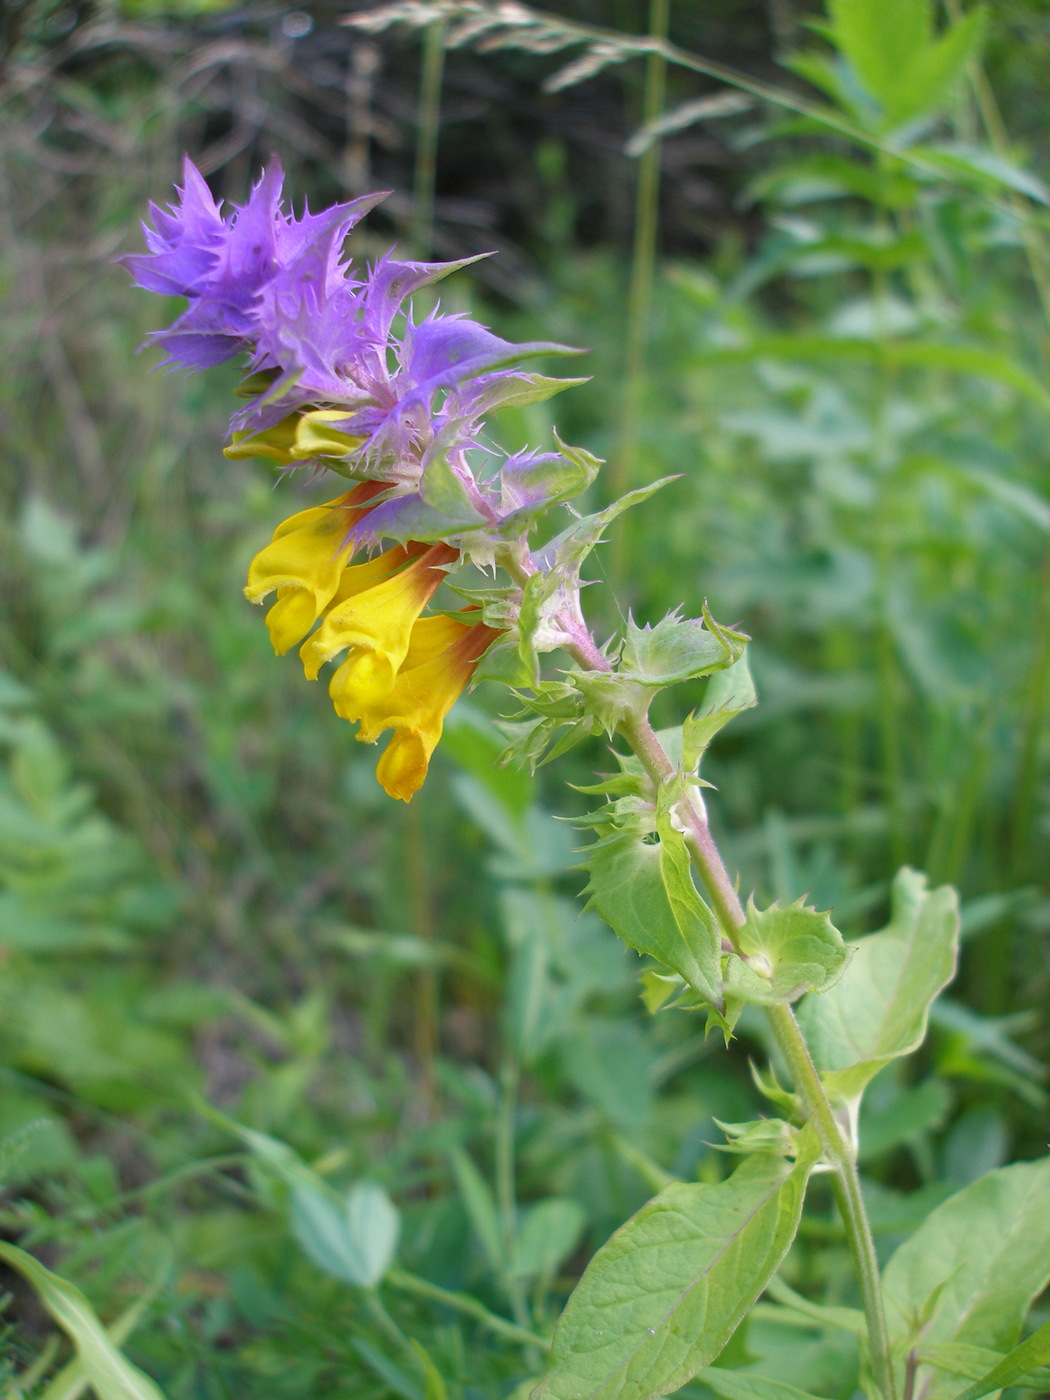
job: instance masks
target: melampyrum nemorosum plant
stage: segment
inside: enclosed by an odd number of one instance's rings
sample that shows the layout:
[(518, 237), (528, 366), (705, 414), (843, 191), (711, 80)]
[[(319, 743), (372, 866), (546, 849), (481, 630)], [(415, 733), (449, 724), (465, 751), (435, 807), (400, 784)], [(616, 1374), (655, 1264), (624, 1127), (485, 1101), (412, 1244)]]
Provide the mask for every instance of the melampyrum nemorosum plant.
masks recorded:
[[(824, 1312), (774, 1280), (798, 1228), (808, 1182), (817, 1172), (829, 1175), (855, 1262), (862, 1310), (826, 1309), (828, 1321), (862, 1337), (867, 1394), (889, 1400), (988, 1393), (1046, 1359), (1038, 1336), (1015, 1348), (1029, 1306), (1050, 1275), (1050, 1161), (994, 1171), (941, 1206), (880, 1274), (857, 1171), (858, 1113), (864, 1089), (879, 1070), (923, 1041), (930, 1003), (953, 975), (959, 934), (956, 895), (906, 868), (895, 877), (890, 926), (850, 947), (826, 914), (797, 901), (786, 907), (743, 904), (709, 831), (700, 772), (704, 752), (725, 723), (756, 702), (742, 632), (677, 612), (598, 644), (581, 609), (581, 566), (617, 516), (667, 484), (650, 484), (552, 534), (544, 523), (594, 481), (600, 461), (557, 440), (552, 449), (502, 456), (485, 445), (484, 419), (498, 408), (542, 401), (573, 383), (521, 369), (523, 359), (567, 351), (552, 343), (510, 344), (463, 315), (413, 315), (409, 295), (464, 265), (380, 259), (364, 270), (344, 258), (345, 235), (380, 195), (295, 218), (282, 203), (282, 171), (274, 160), (243, 206), (223, 213), (189, 160), (177, 201), (145, 228), (149, 252), (124, 259), (140, 286), (189, 298), (188, 310), (155, 338), (173, 364), (201, 370), (243, 353), (247, 368), (226, 454), (339, 475), (344, 492), (286, 519), (251, 562), (245, 593), (252, 602), (271, 600), (266, 622), (277, 653), (296, 647), (309, 680), (328, 665), (331, 702), (367, 743), (392, 730), (376, 774), (388, 794), (408, 802), (423, 782), (446, 715), (466, 685), (485, 680), (509, 687), (521, 708), (505, 725), (507, 760), (536, 766), (603, 732), (621, 744), (617, 772), (586, 789), (599, 803), (586, 821), (595, 838), (584, 852), (590, 902), (647, 964), (642, 995), (650, 1012), (675, 1006), (700, 1015), (728, 1041), (748, 1004), (766, 1014), (781, 1062), (755, 1076), (775, 1112), (761, 1121), (723, 1126), (740, 1166), (722, 1183), (673, 1182), (616, 1232), (588, 1265), (557, 1326), (536, 1400), (666, 1396), (701, 1371), (709, 1390), (730, 1396), (800, 1396), (801, 1391), (712, 1366), (754, 1303), (769, 1286), (787, 1306)], [(654, 696), (670, 686), (708, 677), (704, 703), (677, 728), (655, 732), (648, 718)], [(558, 651), (569, 658), (551, 679), (540, 658)], [(459, 606), (434, 606), (443, 584)]]

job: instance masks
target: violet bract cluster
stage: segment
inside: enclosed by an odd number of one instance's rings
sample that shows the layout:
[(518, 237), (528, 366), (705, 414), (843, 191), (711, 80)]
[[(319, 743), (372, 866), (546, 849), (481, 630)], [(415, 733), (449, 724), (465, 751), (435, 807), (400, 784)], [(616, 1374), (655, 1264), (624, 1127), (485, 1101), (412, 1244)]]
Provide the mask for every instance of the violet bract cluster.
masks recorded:
[(281, 164), (274, 158), (243, 206), (223, 210), (188, 157), (176, 201), (168, 209), (150, 205), (151, 225), (143, 224), (148, 251), (122, 259), (140, 287), (190, 302), (173, 324), (148, 338), (166, 351), (165, 364), (199, 371), (243, 354), (247, 371), (225, 454), (230, 458), (267, 457), (286, 470), (302, 465), (334, 471), (352, 484), (342, 495), (289, 517), (251, 562), (245, 593), (253, 603), (274, 598), (265, 619), (278, 654), (298, 645), (308, 679), (335, 661), (328, 688), (337, 714), (359, 723), (358, 739), (373, 743), (387, 728), (395, 731), (376, 772), (387, 793), (407, 801), (422, 783), (445, 716), (490, 647), (515, 626), (522, 589), (467, 590), (462, 609), (424, 614), (438, 587), (464, 563), (488, 568), (513, 556), (519, 580), (538, 570), (523, 541), (540, 514), (584, 488), (598, 467), (597, 460), (571, 449), (502, 458), (482, 440), (486, 415), (503, 406), (536, 402), (577, 381), (552, 379), (520, 369), (518, 361), (567, 349), (549, 343), (511, 344), (465, 316), (434, 311), (417, 321), (406, 298), (466, 264), (404, 261), (386, 254), (364, 269), (344, 257), (344, 242), (352, 227), (384, 196), (376, 193), (298, 218), (283, 205)]

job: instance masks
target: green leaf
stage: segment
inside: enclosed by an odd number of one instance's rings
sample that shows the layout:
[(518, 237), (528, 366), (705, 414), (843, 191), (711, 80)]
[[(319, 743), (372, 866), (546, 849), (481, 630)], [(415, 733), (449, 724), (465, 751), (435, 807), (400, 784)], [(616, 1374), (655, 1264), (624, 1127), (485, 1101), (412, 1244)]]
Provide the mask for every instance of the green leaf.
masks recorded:
[(885, 107), (891, 106), (903, 73), (907, 70), (917, 52), (924, 50), (931, 41), (931, 19), (929, 0), (828, 0), (828, 11), (832, 26), (832, 37), (866, 91)]
[[(584, 850), (583, 868), (589, 872), (588, 902), (629, 946), (653, 958), (674, 971), (707, 1002), (721, 1006), (721, 939), (715, 918), (697, 892), (692, 878), (690, 858), (682, 835), (673, 828), (668, 817), (657, 818), (654, 808), (639, 807), (608, 835)], [(658, 841), (649, 840), (659, 827)]]
[(968, 64), (977, 54), (982, 41), (987, 14), (985, 5), (978, 5), (946, 30), (937, 41), (916, 52), (901, 73), (893, 99), (887, 106), (887, 116), (897, 125), (937, 111), (949, 101), (953, 90), (964, 76)]
[(769, 1282), (767, 1294), (783, 1307), (819, 1323), (823, 1327), (835, 1328), (862, 1337), (867, 1336), (867, 1323), (863, 1310), (816, 1303), (795, 1291), (778, 1276)]
[(153, 1381), (129, 1361), (117, 1348), (85, 1297), (75, 1286), (47, 1269), (31, 1255), (11, 1244), (0, 1241), (0, 1258), (17, 1271), (33, 1286), (45, 1308), (71, 1339), (90, 1383), (100, 1400), (164, 1400), (163, 1394)]
[(813, 1134), (803, 1133), (804, 1151), (794, 1165), (767, 1154), (746, 1159), (729, 1179), (720, 1183), (675, 1183), (667, 1187), (616, 1232), (592, 1260), (568, 1302), (554, 1335), (549, 1371), (533, 1393), (533, 1400), (645, 1400), (675, 1391), (717, 1356), (781, 1262), (797, 1230), (808, 1176), (819, 1150)]
[(682, 760), (685, 771), (695, 771), (703, 753), (719, 730), (739, 713), (758, 704), (757, 697), (745, 650), (730, 666), (713, 674), (708, 683), (702, 706), (683, 722), (682, 729)]
[(293, 1188), (291, 1198), (291, 1222), (296, 1237), (306, 1253), (321, 1269), (335, 1277), (362, 1288), (372, 1288), (381, 1280), (394, 1258), (399, 1230), (398, 1212), (385, 1191), (374, 1183), (357, 1183), (337, 1205), (329, 1196), (299, 1182)]
[(699, 1379), (711, 1390), (725, 1400), (817, 1400), (810, 1393), (801, 1391), (786, 1383), (767, 1377), (710, 1367), (701, 1372)]
[(454, 1147), (449, 1154), (451, 1164), (466, 1210), (492, 1270), (498, 1275), (503, 1272), (506, 1262), (497, 1206), (493, 1192), (473, 1161), (462, 1148)]
[(985, 18), (984, 7), (978, 7), (947, 29), (939, 38), (933, 38), (930, 0), (829, 0), (833, 37), (866, 91), (880, 103), (890, 124), (898, 125), (939, 108), (950, 94), (980, 44)]
[[(959, 1396), (955, 1400), (977, 1400), (993, 1391), (1020, 1380), (1050, 1360), (1050, 1322), (1046, 1322), (999, 1363)], [(1045, 1384), (1045, 1376), (1040, 1383)]]
[(955, 891), (947, 885), (928, 892), (924, 875), (904, 867), (895, 878), (892, 895), (892, 919), (887, 929), (856, 942), (852, 961), (837, 984), (822, 995), (809, 995), (799, 1006), (799, 1021), (830, 1095), (845, 1102), (857, 1098), (877, 1072), (892, 1059), (911, 1053), (924, 1040), (931, 1003), (954, 975), (959, 937), (958, 903)]
[(424, 1378), (424, 1400), (447, 1400), (447, 1390), (442, 1377), (432, 1357), (417, 1339), (411, 1338), (411, 1343)]
[[(990, 1349), (961, 1343), (946, 1343), (920, 1348), (920, 1358), (955, 1376), (982, 1380), (1006, 1359), (999, 1353)], [(1021, 1389), (1034, 1389), (1044, 1392), (1050, 1391), (1050, 1367), (1037, 1365), (1014, 1379), (1013, 1384)], [(957, 1395), (952, 1400), (961, 1400)]]
[(672, 612), (654, 626), (638, 627), (630, 616), (627, 621), (624, 641), (617, 668), (617, 675), (649, 688), (661, 688), (682, 681), (703, 676), (730, 666), (742, 656), (747, 639), (743, 634), (721, 627), (708, 616), (705, 609), (705, 620), (681, 618)]
[(851, 951), (831, 921), (828, 913), (805, 906), (801, 899), (782, 909), (777, 903), (765, 911), (758, 910), (751, 897), (748, 902), (745, 923), (739, 934), (740, 948), (749, 957), (746, 967), (735, 958), (730, 965), (749, 974), (746, 979), (730, 977), (730, 982), (751, 1000), (764, 1002), (793, 1001), (807, 991), (821, 994), (832, 988), (842, 975), (851, 957)]
[[(987, 1173), (935, 1209), (910, 1239), (899, 1248), (885, 1268), (883, 1283), (891, 1338), (902, 1351), (921, 1341), (923, 1348), (946, 1343), (963, 1343), (1002, 1352), (1014, 1346), (1031, 1303), (1050, 1279), (1050, 1157), (1035, 1161), (1016, 1164)], [(955, 1388), (938, 1380), (920, 1390), (932, 1400), (946, 1400)]]
[(645, 500), (676, 477), (668, 477), (628, 493), (602, 511), (579, 519), (535, 554), (539, 570), (527, 579), (523, 589), (519, 625), (519, 643), (524, 666), (534, 685), (540, 680), (538, 654), (563, 646), (569, 638), (557, 621), (557, 615), (572, 605), (576, 595), (582, 563), (603, 537), (605, 529), (624, 511)]
[(778, 1156), (784, 1156), (793, 1150), (794, 1137), (791, 1126), (780, 1118), (759, 1119), (741, 1123), (727, 1123), (715, 1118), (715, 1124), (726, 1134), (727, 1144), (718, 1145), (718, 1150), (738, 1155), (748, 1155), (765, 1152), (771, 1152)]
[(552, 1197), (540, 1201), (530, 1207), (517, 1234), (514, 1267), (515, 1276), (525, 1279), (552, 1279), (563, 1262), (576, 1249), (586, 1224), (586, 1214), (577, 1201), (567, 1197)]
[(911, 153), (950, 176), (961, 177), (963, 182), (985, 189), (997, 190), (1004, 187), (1010, 189), (1044, 205), (1050, 205), (1050, 188), (1032, 173), (1009, 162), (990, 150), (961, 143), (946, 143), (935, 146), (910, 147)]

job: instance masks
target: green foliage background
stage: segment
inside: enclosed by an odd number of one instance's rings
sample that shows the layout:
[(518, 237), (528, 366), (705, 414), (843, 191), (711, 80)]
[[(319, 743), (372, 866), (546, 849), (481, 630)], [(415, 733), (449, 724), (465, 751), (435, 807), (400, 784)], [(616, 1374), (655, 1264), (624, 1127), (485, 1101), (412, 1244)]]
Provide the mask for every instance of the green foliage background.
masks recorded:
[[(646, 1017), (637, 993), (641, 965), (578, 900), (574, 783), (612, 765), (597, 741), (531, 780), (495, 765), (500, 696), (483, 687), (456, 712), (421, 799), (403, 811), (375, 786), (373, 760), (290, 665), (277, 663), (241, 587), (247, 562), (275, 523), (324, 488), (220, 457), (234, 370), (192, 380), (152, 373), (134, 349), (161, 315), (108, 260), (133, 246), (146, 199), (164, 200), (186, 148), (233, 199), (273, 148), (313, 206), (377, 180), (396, 190), (358, 255), (431, 236), (412, 197), (419, 36), (356, 37), (319, 5), (306, 35), (280, 6), (15, 4), (4, 8), (0, 499), (0, 1230), (79, 1285), (108, 1324), (138, 1303), (125, 1351), (173, 1397), (506, 1396), (541, 1368), (537, 1345), (590, 1253), (671, 1174), (714, 1183), (728, 1173), (715, 1122), (753, 1119), (761, 1108), (747, 1069), (763, 1031), (746, 1018), (729, 1056), (682, 1013)], [(621, 487), (681, 472), (680, 481), (620, 522), (589, 590), (604, 630), (702, 602), (747, 631), (760, 703), (717, 739), (707, 772), (720, 844), (760, 904), (809, 892), (849, 937), (885, 921), (890, 871), (907, 862), (961, 889), (965, 955), (919, 1059), (887, 1068), (869, 1091), (860, 1141), (877, 1244), (887, 1255), (940, 1201), (990, 1168), (1045, 1151), (1048, 947), (1046, 714), (1050, 688), (1047, 326), (1031, 278), (1043, 263), (1045, 192), (1024, 173), (1044, 166), (1048, 110), (1035, 59), (1050, 39), (1043, 7), (1011, 0), (992, 14), (986, 68), (1017, 142), (983, 165), (970, 155), (989, 113), (962, 87), (921, 140), (933, 170), (877, 157), (761, 103), (684, 130), (664, 143), (663, 247), (646, 304), (645, 372), (631, 371), (628, 264), (636, 165), (621, 151), (643, 108), (641, 64), (612, 68), (558, 99), (539, 87), (561, 60), (515, 52), (448, 56), (432, 238), (441, 257), (497, 246), (502, 255), (442, 293), (508, 336), (590, 345), (590, 384), (499, 423), (507, 446), (560, 434), (606, 457)], [(850, 1333), (791, 1324), (765, 1303), (719, 1363), (784, 1378), (816, 1395), (849, 1396), (858, 1360)], [(672, 37), (812, 97), (776, 60), (814, 41), (792, 5), (673, 7)], [(0, 1384), (57, 1400), (64, 1344), (18, 1275), (4, 1273)], [(381, 1298), (339, 1215), (350, 1183), (378, 1182), (401, 1208), (398, 1266)], [(818, 1188), (784, 1275), (811, 1297), (851, 1306), (845, 1243)], [(669, 102), (707, 94), (703, 81), (676, 73)], [(569, 19), (608, 20), (603, 7), (563, 5)], [(418, 1340), (426, 1359), (410, 1368), (398, 1334)], [(646, 14), (622, 5), (621, 28), (645, 29)]]

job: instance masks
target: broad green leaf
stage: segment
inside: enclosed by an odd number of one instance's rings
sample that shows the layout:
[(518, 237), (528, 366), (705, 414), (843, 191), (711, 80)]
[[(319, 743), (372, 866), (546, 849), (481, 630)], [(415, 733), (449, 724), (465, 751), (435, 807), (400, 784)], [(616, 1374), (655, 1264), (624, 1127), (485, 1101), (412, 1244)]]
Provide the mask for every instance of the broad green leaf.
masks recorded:
[(551, 1197), (531, 1205), (517, 1234), (515, 1249), (514, 1272), (519, 1278), (553, 1278), (562, 1263), (577, 1247), (586, 1223), (586, 1214), (577, 1201), (567, 1197)]
[(85, 1297), (74, 1285), (48, 1270), (31, 1255), (11, 1244), (0, 1241), (0, 1258), (20, 1273), (35, 1290), (45, 1308), (73, 1342), (88, 1379), (100, 1400), (164, 1400), (163, 1394), (153, 1381), (129, 1361), (117, 1348)]
[(817, 1400), (808, 1392), (804, 1392), (786, 1383), (767, 1377), (710, 1367), (701, 1372), (699, 1379), (713, 1392), (726, 1400)]
[(902, 74), (906, 72), (916, 55), (930, 45), (932, 28), (929, 0), (829, 0), (828, 9), (834, 40), (867, 92), (887, 108), (892, 107)]
[[(897, 1250), (884, 1270), (883, 1288), (891, 1339), (902, 1352), (921, 1340), (923, 1348), (946, 1343), (963, 1343), (1003, 1353), (1014, 1346), (1031, 1303), (1050, 1279), (1050, 1157), (1038, 1161), (1020, 1163), (990, 1172), (936, 1208), (910, 1239)], [(931, 1400), (947, 1400), (958, 1386), (943, 1379), (943, 1375), (926, 1384), (921, 1376), (919, 1390)]]
[(807, 996), (799, 1006), (799, 1018), (807, 1043), (831, 1095), (845, 1102), (856, 1098), (884, 1064), (917, 1048), (924, 1040), (931, 1003), (954, 975), (959, 933), (958, 905), (955, 891), (947, 885), (928, 892), (925, 875), (904, 867), (897, 875), (892, 890), (892, 919), (887, 929), (856, 942), (852, 961), (837, 984), (824, 994)]
[(740, 980), (729, 979), (734, 989), (754, 1002), (793, 1001), (808, 991), (820, 994), (833, 987), (842, 975), (852, 954), (827, 913), (805, 906), (801, 899), (785, 907), (775, 904), (765, 911), (759, 910), (750, 898), (746, 913), (746, 921), (739, 933), (740, 948), (749, 957), (746, 965), (735, 958), (731, 964)]
[(583, 866), (589, 872), (588, 907), (593, 907), (629, 946), (653, 958), (680, 975), (704, 1000), (720, 1005), (721, 937), (713, 915), (698, 893), (693, 882), (689, 855), (682, 835), (672, 827), (668, 818), (659, 818), (659, 840), (647, 841), (656, 825), (655, 813), (650, 821), (627, 825), (585, 849)]
[(374, 1183), (358, 1183), (348, 1191), (344, 1199), (336, 1205), (330, 1197), (299, 1182), (293, 1188), (291, 1198), (291, 1222), (296, 1237), (306, 1253), (321, 1269), (335, 1277), (359, 1287), (372, 1288), (382, 1279), (395, 1254), (399, 1227), (399, 1214), (385, 1191)]
[(616, 1232), (592, 1260), (568, 1302), (554, 1336), (548, 1373), (533, 1393), (533, 1400), (645, 1400), (673, 1392), (715, 1359), (781, 1262), (797, 1230), (808, 1176), (819, 1150), (812, 1133), (802, 1134), (803, 1151), (795, 1165), (766, 1154), (746, 1159), (729, 1179), (720, 1183), (675, 1183), (667, 1187)]
[[(993, 1391), (1022, 1380), (1050, 1360), (1050, 1321), (1042, 1326), (955, 1400), (977, 1400)], [(1036, 1383), (1041, 1387), (1046, 1385), (1048, 1377), (1044, 1374)]]
[(682, 724), (682, 760), (685, 771), (694, 771), (703, 753), (717, 732), (735, 716), (758, 703), (745, 650), (733, 664), (712, 674), (708, 682), (703, 705)]

